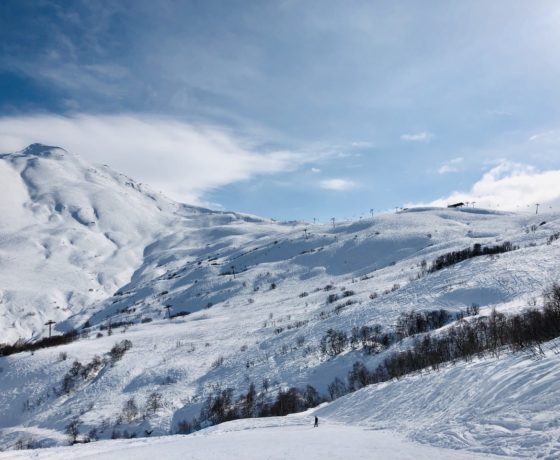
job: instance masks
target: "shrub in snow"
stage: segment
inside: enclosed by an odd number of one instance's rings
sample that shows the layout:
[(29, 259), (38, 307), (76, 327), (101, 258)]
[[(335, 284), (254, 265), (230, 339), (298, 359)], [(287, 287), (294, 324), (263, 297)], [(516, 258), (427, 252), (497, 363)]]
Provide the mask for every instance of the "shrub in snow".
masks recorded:
[(75, 444), (79, 435), (79, 427), (82, 423), (79, 419), (75, 418), (66, 425), (65, 430), (66, 434), (70, 437), (70, 442), (71, 444)]
[(213, 361), (211, 365), (211, 369), (216, 369), (222, 366), (224, 362), (224, 357), (222, 356), (220, 356)]
[(350, 345), (353, 349), (357, 349), (361, 345), (366, 354), (376, 354), (384, 350), (393, 340), (389, 334), (383, 333), (383, 329), (381, 325), (377, 324), (372, 326), (365, 326), (359, 327), (355, 325), (352, 329), (350, 339)]
[(549, 245), (553, 243), (555, 241), (559, 239), (560, 239), (560, 232), (556, 232), (549, 236), (549, 237), (547, 241), (548, 246)]
[(160, 409), (163, 407), (163, 397), (161, 393), (157, 392), (152, 392), (148, 397), (146, 401), (145, 411), (146, 415), (152, 415), (156, 413)]
[(98, 429), (94, 427), (88, 433), (88, 438), (92, 441), (97, 441), (99, 437), (98, 433)]
[(99, 370), (103, 363), (102, 359), (96, 355), (91, 362), (85, 365), (85, 366), (77, 360), (73, 362), (72, 366), (64, 376), (60, 392), (62, 394), (69, 394), (78, 383), (80, 378), (84, 380), (94, 374)]
[(322, 353), (332, 357), (337, 355), (343, 352), (348, 342), (348, 339), (346, 333), (342, 331), (337, 331), (333, 329), (329, 329), (322, 338), (320, 342), (320, 349)]
[(14, 446), (14, 450), (19, 450), (32, 449), (36, 447), (34, 442), (31, 437), (27, 437), (25, 438), (21, 438), (17, 440)]
[(125, 420), (129, 423), (133, 421), (138, 415), (139, 411), (136, 403), (134, 397), (133, 397), (125, 401), (125, 402), (123, 406), (122, 415), (124, 419)]
[(327, 303), (333, 303), (338, 300), (339, 300), (339, 296), (337, 294), (333, 293), (331, 294), (329, 294), (327, 298)]
[(132, 347), (132, 341), (126, 339), (114, 345), (111, 349), (109, 354), (112, 366), (123, 357), (126, 352)]

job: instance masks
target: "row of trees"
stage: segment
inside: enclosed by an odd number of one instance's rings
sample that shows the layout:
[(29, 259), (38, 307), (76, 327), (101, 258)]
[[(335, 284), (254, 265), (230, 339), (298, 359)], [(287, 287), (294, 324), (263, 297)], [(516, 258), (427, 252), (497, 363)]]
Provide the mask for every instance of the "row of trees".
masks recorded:
[(197, 418), (191, 421), (179, 421), (177, 428), (178, 433), (187, 434), (196, 431), (209, 424), (213, 425), (237, 419), (276, 416), (281, 416), (304, 411), (311, 407), (315, 407), (325, 400), (313, 386), (308, 385), (303, 390), (295, 387), (280, 390), (275, 399), (269, 402), (266, 398), (266, 390), (257, 393), (254, 383), (251, 383), (247, 391), (235, 399), (233, 388), (218, 389), (211, 393), (206, 399)]
[(322, 354), (331, 357), (336, 356), (344, 351), (349, 344), (352, 349), (362, 348), (366, 354), (376, 354), (384, 350), (397, 341), (408, 337), (438, 329), (455, 320), (479, 314), (479, 306), (475, 304), (465, 310), (455, 314), (443, 309), (427, 311), (412, 311), (402, 313), (397, 319), (394, 331), (385, 331), (381, 325), (377, 324), (370, 326), (356, 326), (352, 328), (350, 335), (343, 331), (332, 329), (328, 329), (320, 341), (319, 348)]
[(395, 329), (395, 334), (397, 340), (438, 329), (453, 321), (463, 319), (470, 316), (475, 316), (479, 314), (480, 308), (478, 304), (474, 303), (458, 313), (452, 313), (444, 309), (433, 310), (429, 311), (413, 311), (401, 313), (396, 322)]
[[(71, 393), (79, 383), (97, 374), (101, 367), (110, 363), (112, 366), (123, 357), (126, 352), (132, 347), (132, 342), (125, 339), (115, 344), (108, 353), (106, 357), (102, 358), (96, 354), (91, 361), (85, 365), (76, 360), (66, 374), (64, 375), (59, 393), (61, 395)], [(65, 353), (63, 358), (66, 359)]]
[(498, 245), (484, 247), (480, 244), (474, 244), (472, 248), (468, 248), (458, 251), (454, 251), (441, 255), (434, 260), (428, 271), (430, 272), (434, 272), (453, 265), (470, 258), (487, 255), (495, 255), (511, 251), (518, 249), (518, 246), (514, 245), (510, 242), (507, 241)]
[(42, 338), (42, 339), (32, 342), (21, 339), (11, 345), (5, 344), (0, 344), (0, 356), (6, 356), (25, 351), (30, 351), (32, 352), (43, 348), (54, 347), (72, 342), (78, 339), (79, 335), (77, 331), (72, 330), (64, 334)]

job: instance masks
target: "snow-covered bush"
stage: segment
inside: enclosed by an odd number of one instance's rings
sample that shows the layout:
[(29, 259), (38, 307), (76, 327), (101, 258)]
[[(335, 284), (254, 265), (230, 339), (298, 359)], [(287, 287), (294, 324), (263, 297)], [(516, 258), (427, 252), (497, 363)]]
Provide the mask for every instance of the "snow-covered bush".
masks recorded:
[(132, 341), (126, 339), (114, 345), (111, 349), (109, 354), (112, 366), (123, 357), (126, 352), (132, 347)]

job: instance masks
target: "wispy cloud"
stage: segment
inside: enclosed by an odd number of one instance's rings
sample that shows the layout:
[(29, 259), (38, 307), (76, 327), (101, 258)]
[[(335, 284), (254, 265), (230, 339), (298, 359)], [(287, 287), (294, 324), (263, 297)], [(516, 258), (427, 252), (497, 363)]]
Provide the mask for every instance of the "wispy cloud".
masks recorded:
[(456, 172), (460, 171), (460, 167), (464, 160), (462, 157), (458, 157), (443, 163), (438, 169), (437, 172), (440, 174), (444, 174)]
[(540, 132), (530, 136), (529, 139), (530, 142), (549, 143), (560, 143), (560, 130), (554, 129), (556, 130), (551, 130)]
[(355, 187), (356, 183), (353, 181), (341, 178), (334, 178), (330, 179), (326, 179), (319, 182), (320, 187), (328, 190), (343, 191), (351, 189)]
[(499, 117), (508, 117), (513, 116), (513, 113), (509, 111), (493, 109), (494, 110), (489, 110), (487, 111), (488, 115)]
[(374, 145), (370, 142), (366, 141), (354, 141), (349, 145), (353, 148), (358, 149), (363, 149), (372, 147)]
[(408, 142), (422, 142), (427, 143), (429, 142), (434, 138), (434, 134), (427, 131), (423, 131), (423, 132), (403, 134), (401, 136), (401, 140)]
[(16, 151), (34, 142), (60, 146), (93, 162), (108, 164), (113, 168), (148, 184), (181, 201), (200, 203), (205, 192), (237, 181), (246, 180), (258, 175), (292, 171), (305, 164), (318, 161), (320, 155), (279, 150), (263, 152), (228, 132), (213, 126), (195, 125), (166, 118), (143, 115), (79, 115), (68, 117), (49, 115), (0, 118), (0, 152)]

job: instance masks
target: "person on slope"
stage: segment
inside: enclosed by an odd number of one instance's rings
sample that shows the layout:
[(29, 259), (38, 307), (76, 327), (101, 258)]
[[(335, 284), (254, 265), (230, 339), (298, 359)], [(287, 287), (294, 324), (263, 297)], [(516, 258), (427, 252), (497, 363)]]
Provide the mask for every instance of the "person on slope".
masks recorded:
[(319, 417), (315, 416), (314, 427), (318, 427), (319, 421), (318, 422), (318, 418)]

